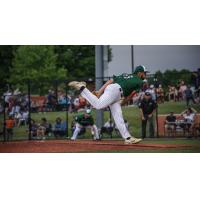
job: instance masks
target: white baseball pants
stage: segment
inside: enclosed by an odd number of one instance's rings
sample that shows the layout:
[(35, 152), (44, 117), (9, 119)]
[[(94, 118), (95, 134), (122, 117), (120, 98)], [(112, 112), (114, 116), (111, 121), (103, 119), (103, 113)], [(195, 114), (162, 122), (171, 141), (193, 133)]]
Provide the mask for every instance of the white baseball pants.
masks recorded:
[[(90, 128), (91, 130), (92, 135), (94, 135), (94, 139), (99, 139), (99, 135), (98, 130), (96, 125), (92, 125), (94, 126), (87, 126), (84, 128)], [(72, 138), (71, 136), (71, 140), (76, 140), (78, 136), (79, 132), (80, 133), (82, 126), (78, 123), (76, 123), (76, 125)]]
[(85, 98), (93, 107), (97, 109), (101, 109), (105, 108), (109, 106), (110, 109), (114, 120), (117, 127), (123, 139), (124, 138), (125, 139), (131, 136), (125, 125), (122, 113), (121, 104), (120, 106), (121, 93), (120, 89), (121, 89), (120, 85), (115, 83), (116, 84), (111, 84), (107, 86), (104, 92), (99, 99), (94, 95), (86, 88), (81, 92), (81, 96)]

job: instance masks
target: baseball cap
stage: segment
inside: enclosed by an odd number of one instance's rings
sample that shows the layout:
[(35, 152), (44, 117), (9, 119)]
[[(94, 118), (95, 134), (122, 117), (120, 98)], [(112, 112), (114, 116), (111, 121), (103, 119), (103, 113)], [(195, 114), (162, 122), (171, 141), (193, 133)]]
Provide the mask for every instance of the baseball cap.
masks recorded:
[(148, 72), (145, 67), (145, 66), (140, 65), (136, 67), (134, 73), (135, 74), (137, 74), (139, 72), (143, 72), (148, 73)]

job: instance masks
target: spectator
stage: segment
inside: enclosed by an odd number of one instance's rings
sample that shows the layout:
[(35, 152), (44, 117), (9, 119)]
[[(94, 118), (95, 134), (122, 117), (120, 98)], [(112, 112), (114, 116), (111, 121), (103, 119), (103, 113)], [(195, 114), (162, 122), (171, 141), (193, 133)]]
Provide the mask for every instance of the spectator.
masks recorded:
[(3, 94), (5, 100), (5, 104), (6, 112), (6, 114), (9, 107), (10, 103), (10, 99), (12, 98), (12, 92), (9, 90)]
[(45, 128), (45, 135), (49, 135), (51, 133), (52, 129), (52, 125), (48, 122), (46, 118), (42, 118), (41, 120), (41, 124), (40, 125)]
[(25, 112), (24, 110), (21, 114), (21, 118), (19, 118), (17, 126), (19, 127), (23, 124), (26, 125), (28, 121), (28, 119), (29, 113), (27, 109)]
[(12, 116), (8, 116), (10, 117), (6, 120), (5, 124), (6, 122), (6, 139), (7, 141), (12, 140), (13, 136), (13, 130), (15, 122)]
[(181, 115), (182, 116), (184, 116), (182, 117), (186, 120), (184, 121), (193, 122), (194, 120), (195, 114), (198, 112), (194, 109), (189, 107), (189, 108), (182, 112)]
[(169, 112), (171, 113), (166, 117), (165, 124), (165, 128), (166, 130), (170, 130), (173, 131), (174, 130), (175, 132), (176, 126), (175, 121), (176, 123), (176, 117), (173, 112)]
[(40, 125), (39, 125), (37, 129), (37, 139), (44, 139), (42, 140), (46, 139), (45, 135), (46, 129), (44, 126)]
[(32, 100), (34, 101), (31, 101), (31, 112), (36, 113), (38, 112), (39, 106), (38, 102), (36, 100)]
[(70, 113), (72, 112), (72, 105), (71, 101), (72, 99), (70, 95), (67, 95), (66, 99), (67, 103), (67, 108)]
[[(189, 133), (190, 128), (192, 128), (194, 124), (195, 116), (195, 112), (193, 111), (196, 111), (191, 108), (188, 108), (187, 110), (181, 113), (182, 118), (183, 117), (184, 122), (185, 123), (181, 124), (181, 126), (183, 129), (188, 131), (188, 135)], [(190, 137), (189, 134), (188, 137)]]
[(61, 111), (66, 107), (67, 101), (66, 97), (63, 93), (59, 95), (58, 100), (58, 110), (62, 110)]
[(140, 111), (142, 120), (142, 138), (145, 138), (146, 136), (146, 126), (148, 121), (149, 123), (149, 129), (150, 137), (154, 137), (154, 126), (153, 113), (154, 113), (156, 109), (156, 105), (155, 101), (153, 101), (150, 93), (146, 91), (143, 99), (139, 104)]
[(45, 136), (51, 133), (52, 128), (50, 123), (47, 122), (46, 118), (42, 118), (41, 120), (41, 124), (38, 125), (37, 134), (37, 138), (40, 139), (46, 139), (46, 138)]
[(36, 124), (35, 120), (31, 119), (31, 127), (30, 125), (31, 129), (31, 133), (32, 137), (37, 137), (37, 131), (39, 127), (40, 126)]
[(178, 92), (178, 96), (179, 100), (184, 100), (185, 98), (185, 92), (187, 88), (187, 86), (186, 86), (184, 81), (181, 81), (180, 83), (180, 87)]
[(145, 91), (149, 93), (150, 93), (151, 97), (152, 100), (155, 101), (156, 101), (156, 97), (154, 85), (150, 85), (150, 87)]
[(17, 112), (19, 113), (15, 113), (14, 117), (15, 125), (17, 125), (22, 117), (22, 116), (21, 112)]
[(11, 112), (8, 114), (14, 116), (15, 114), (20, 113), (21, 108), (18, 102), (14, 107), (13, 105)]
[(161, 84), (160, 84), (158, 88), (156, 88), (157, 100), (158, 103), (164, 103), (164, 91)]
[(48, 111), (51, 111), (55, 109), (56, 108), (57, 100), (56, 96), (54, 92), (55, 91), (49, 90), (49, 92), (47, 96), (47, 107)]
[(188, 107), (191, 99), (193, 103), (193, 104), (197, 104), (196, 103), (194, 99), (193, 93), (190, 86), (188, 85), (187, 89), (185, 90), (186, 104)]
[(57, 119), (56, 117), (56, 121), (53, 129), (54, 136), (56, 137), (57, 140), (57, 138), (65, 136), (66, 132), (66, 126), (65, 126), (63, 122), (62, 124), (62, 120), (59, 116)]
[(71, 140), (76, 140), (79, 133), (80, 133), (82, 127), (83, 128), (89, 128), (91, 129), (91, 133), (94, 139), (94, 140), (98, 140), (99, 139), (99, 135), (98, 130), (95, 124), (94, 125), (94, 120), (91, 114), (91, 110), (87, 109), (84, 114), (79, 115), (75, 117), (76, 125), (75, 124), (75, 129), (73, 133), (73, 137), (72, 135)]
[(177, 93), (176, 87), (174, 86), (169, 85), (168, 88), (168, 92), (169, 98), (168, 96), (169, 101), (173, 100), (176, 101), (176, 97)]
[(143, 82), (142, 91), (145, 92), (149, 87), (149, 85), (147, 79), (144, 79)]

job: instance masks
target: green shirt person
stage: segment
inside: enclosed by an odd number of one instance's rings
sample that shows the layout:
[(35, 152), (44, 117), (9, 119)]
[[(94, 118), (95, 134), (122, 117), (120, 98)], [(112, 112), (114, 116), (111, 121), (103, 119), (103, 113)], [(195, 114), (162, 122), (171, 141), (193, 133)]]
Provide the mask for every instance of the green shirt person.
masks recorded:
[(78, 115), (75, 117), (75, 121), (81, 125), (82, 126), (90, 126), (94, 125), (94, 120), (91, 114), (89, 114), (85, 113), (87, 114), (82, 114)]
[(134, 91), (138, 93), (141, 88), (143, 84), (143, 80), (141, 78), (134, 74), (123, 74), (119, 76), (113, 76), (113, 83), (116, 83), (120, 85), (122, 89), (123, 93), (124, 96), (127, 97)]
[(87, 109), (84, 114), (80, 114), (75, 117), (75, 123), (76, 121), (75, 128), (75, 129), (71, 138), (71, 140), (76, 140), (82, 128), (89, 128), (91, 129), (91, 133), (94, 139), (94, 140), (98, 140), (100, 139), (99, 136), (98, 130), (95, 124), (94, 125), (94, 120), (91, 114), (91, 110), (89, 109)]

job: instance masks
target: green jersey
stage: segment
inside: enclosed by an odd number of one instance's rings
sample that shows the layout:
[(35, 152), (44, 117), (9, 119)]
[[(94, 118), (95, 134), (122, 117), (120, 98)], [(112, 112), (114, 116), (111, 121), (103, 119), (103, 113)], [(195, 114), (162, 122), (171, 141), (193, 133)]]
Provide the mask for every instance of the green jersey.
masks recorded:
[(85, 115), (86, 114), (81, 114), (77, 116), (76, 115), (75, 120), (76, 122), (83, 126), (87, 126), (94, 125), (94, 121), (92, 115), (89, 115), (89, 113), (87, 118)]
[(143, 84), (143, 80), (136, 75), (132, 74), (123, 74), (119, 76), (113, 76), (113, 83), (116, 83), (120, 85), (123, 91), (123, 95), (126, 97), (130, 95), (133, 91), (135, 91), (139, 92), (140, 89)]

